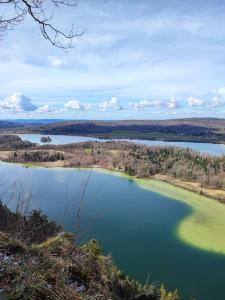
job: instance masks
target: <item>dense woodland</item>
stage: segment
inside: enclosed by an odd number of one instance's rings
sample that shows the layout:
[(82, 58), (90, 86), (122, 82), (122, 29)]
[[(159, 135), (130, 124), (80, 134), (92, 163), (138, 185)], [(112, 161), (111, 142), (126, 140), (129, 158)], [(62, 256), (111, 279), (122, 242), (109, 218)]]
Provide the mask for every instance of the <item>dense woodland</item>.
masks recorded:
[[(40, 151), (31, 151), (29, 152), (25, 151), (20, 154), (19, 159), (20, 161), (21, 159), (25, 162), (52, 162), (60, 160), (64, 160), (64, 156), (63, 154), (58, 152)], [(14, 152), (13, 156), (15, 162), (17, 159), (17, 152)]]
[(35, 146), (36, 145), (28, 141), (22, 141), (20, 137), (15, 135), (0, 135), (0, 151), (3, 150), (5, 151), (15, 149), (13, 150), (29, 148), (33, 146)]

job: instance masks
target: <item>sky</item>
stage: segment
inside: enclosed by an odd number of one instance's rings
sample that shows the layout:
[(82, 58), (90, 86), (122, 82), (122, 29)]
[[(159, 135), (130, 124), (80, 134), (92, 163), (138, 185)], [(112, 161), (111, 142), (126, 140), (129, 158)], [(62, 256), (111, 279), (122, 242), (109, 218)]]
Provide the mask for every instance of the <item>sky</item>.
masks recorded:
[[(54, 47), (41, 36), (38, 26), (28, 19), (0, 40), (0, 119), (30, 118), (101, 119), (160, 119), (194, 117), (225, 117), (225, 1), (217, 0), (159, 0), (140, 0), (136, 1), (124, 0), (77, 0), (75, 7), (66, 7), (55, 11), (53, 22), (60, 29), (69, 31), (71, 23), (81, 31), (85, 28), (85, 34), (74, 40), (74, 48), (65, 51)], [(47, 6), (49, 13), (52, 8)], [(4, 9), (2, 4), (0, 14)]]

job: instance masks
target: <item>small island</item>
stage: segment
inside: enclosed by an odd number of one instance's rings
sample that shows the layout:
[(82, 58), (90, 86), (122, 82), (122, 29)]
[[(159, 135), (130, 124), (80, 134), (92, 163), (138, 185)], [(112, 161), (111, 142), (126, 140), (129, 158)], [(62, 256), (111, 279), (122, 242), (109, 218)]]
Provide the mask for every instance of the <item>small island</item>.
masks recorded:
[(52, 140), (49, 136), (45, 137), (46, 136), (43, 137), (39, 140), (43, 143), (51, 143), (52, 141)]

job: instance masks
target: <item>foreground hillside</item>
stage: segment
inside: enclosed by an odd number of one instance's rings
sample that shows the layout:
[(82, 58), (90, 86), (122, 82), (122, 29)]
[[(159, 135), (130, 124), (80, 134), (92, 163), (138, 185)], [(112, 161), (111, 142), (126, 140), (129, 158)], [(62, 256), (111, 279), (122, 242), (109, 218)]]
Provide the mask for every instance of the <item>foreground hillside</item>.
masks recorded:
[(95, 239), (81, 245), (77, 243), (78, 236), (67, 233), (63, 233), (61, 228), (54, 223), (49, 221), (46, 216), (42, 215), (40, 211), (33, 211), (30, 215), (23, 217), (18, 213), (12, 213), (5, 206), (0, 203), (0, 286), (1, 290), (0, 299), (3, 291), (8, 300), (32, 300), (48, 299), (53, 300), (57, 299), (64, 300), (101, 299), (108, 300), (126, 299), (135, 300), (176, 300), (181, 299), (178, 295), (177, 291), (173, 292), (167, 292), (161, 284), (151, 284), (147, 283), (143, 285), (134, 280), (129, 278), (113, 264), (111, 256), (102, 256), (101, 248), (99, 244)]
[(157, 120), (134, 120), (112, 121), (70, 121), (54, 122), (50, 124), (43, 124), (39, 125), (22, 123), (16, 124), (14, 129), (12, 124), (9, 126), (3, 122), (0, 125), (1, 132), (33, 133), (65, 135), (80, 135), (104, 138), (120, 138), (143, 139), (155, 140), (176, 141), (210, 142), (215, 143), (225, 143), (225, 119), (203, 118), (194, 118), (192, 119)]

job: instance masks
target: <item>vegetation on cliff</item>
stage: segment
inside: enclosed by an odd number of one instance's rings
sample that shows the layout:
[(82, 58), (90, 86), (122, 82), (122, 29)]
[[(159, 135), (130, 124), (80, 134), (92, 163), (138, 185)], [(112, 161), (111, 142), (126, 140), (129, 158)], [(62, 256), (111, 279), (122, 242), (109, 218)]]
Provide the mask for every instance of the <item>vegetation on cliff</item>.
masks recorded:
[(0, 286), (10, 300), (17, 300), (22, 299), (26, 300), (53, 299), (69, 300), (88, 299), (118, 299), (172, 300), (176, 300), (180, 299), (177, 291), (171, 292), (167, 292), (164, 287), (158, 284), (151, 284), (147, 283), (143, 285), (136, 281), (128, 277), (114, 265), (111, 257), (102, 255), (101, 247), (96, 240), (92, 240), (82, 245), (78, 243), (76, 238), (73, 234), (61, 232), (61, 228), (51, 221), (39, 211), (34, 211), (28, 216), (22, 216), (18, 213), (13, 213), (4, 205), (0, 203)]

